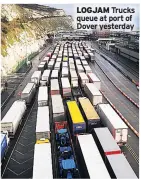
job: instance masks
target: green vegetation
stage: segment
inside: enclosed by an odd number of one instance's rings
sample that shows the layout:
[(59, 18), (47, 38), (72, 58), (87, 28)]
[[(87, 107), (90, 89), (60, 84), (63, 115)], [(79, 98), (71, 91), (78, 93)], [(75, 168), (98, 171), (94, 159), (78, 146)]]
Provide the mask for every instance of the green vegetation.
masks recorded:
[(34, 52), (30, 54), (27, 58), (23, 59), (21, 62), (14, 66), (16, 67), (13, 68), (13, 72), (17, 72), (26, 62), (28, 57), (28, 59), (30, 61), (40, 52), (36, 51), (38, 52)]
[[(53, 14), (56, 10), (55, 8), (51, 8), (46, 6), (36, 5), (25, 5), (3, 4), (1, 8), (1, 54), (3, 57), (10, 56), (10, 54), (8, 54), (8, 48), (14, 48), (12, 47), (15, 43), (17, 46), (18, 42), (24, 43), (27, 41), (34, 41), (44, 37), (48, 35), (47, 34), (51, 33), (60, 27), (60, 26), (65, 29), (70, 29), (71, 25), (71, 20), (66, 16), (60, 17), (58, 13), (59, 18), (58, 16), (54, 17)], [(22, 65), (26, 62), (26, 58), (25, 58), (18, 64), (17, 64), (13, 67), (12, 67), (14, 72), (20, 69)], [(38, 51), (33, 53), (28, 56), (28, 60), (32, 60), (38, 53)], [(43, 12), (48, 12), (50, 17), (48, 17), (45, 13), (45, 16), (41, 15), (42, 17), (43, 18), (36, 17), (41, 14), (40, 13), (40, 11), (43, 15)], [(35, 11), (33, 13), (33, 10), (37, 10)], [(19, 55), (19, 59), (21, 58)]]

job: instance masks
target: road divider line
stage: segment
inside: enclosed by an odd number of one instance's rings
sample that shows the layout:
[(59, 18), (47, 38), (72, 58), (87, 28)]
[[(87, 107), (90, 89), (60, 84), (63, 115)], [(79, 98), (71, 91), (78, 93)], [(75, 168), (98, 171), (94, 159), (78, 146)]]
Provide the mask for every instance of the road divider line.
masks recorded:
[(137, 163), (139, 164), (139, 158), (132, 148), (129, 144), (127, 144), (125, 145), (128, 150)]
[(113, 104), (107, 97), (103, 92), (103, 91), (100, 90), (100, 91), (105, 98), (113, 108), (118, 114), (121, 118), (133, 132), (139, 139), (139, 134), (136, 130), (128, 121), (116, 108)]
[(138, 108), (139, 108), (139, 105), (126, 94), (119, 88), (118, 88), (116, 84), (115, 86), (115, 84), (108, 76), (97, 62), (95, 59), (95, 61), (96, 63), (106, 76), (111, 82), (123, 95), (131, 102)]

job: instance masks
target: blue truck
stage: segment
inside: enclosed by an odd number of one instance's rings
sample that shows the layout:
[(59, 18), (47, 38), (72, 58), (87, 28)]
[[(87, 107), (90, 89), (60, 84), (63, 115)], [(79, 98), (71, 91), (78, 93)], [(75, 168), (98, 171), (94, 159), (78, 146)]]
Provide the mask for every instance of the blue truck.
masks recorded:
[(70, 145), (70, 141), (69, 136), (67, 129), (60, 129), (58, 130), (57, 131), (56, 136), (56, 140), (58, 144), (58, 146), (66, 146)]
[(60, 164), (60, 174), (61, 178), (65, 178), (70, 179), (74, 178), (74, 176), (77, 171), (76, 166), (74, 159), (65, 159), (67, 160), (62, 160)]
[(1, 133), (1, 163), (4, 158), (7, 151), (8, 145), (8, 140), (9, 140), (7, 136), (8, 136), (7, 133)]
[(73, 150), (71, 141), (69, 132), (68, 131), (67, 122), (63, 121), (55, 123), (55, 133), (56, 137), (57, 155), (59, 173), (59, 177), (62, 178), (72, 179), (73, 178), (79, 178), (79, 171), (78, 171), (74, 157), (74, 152)]

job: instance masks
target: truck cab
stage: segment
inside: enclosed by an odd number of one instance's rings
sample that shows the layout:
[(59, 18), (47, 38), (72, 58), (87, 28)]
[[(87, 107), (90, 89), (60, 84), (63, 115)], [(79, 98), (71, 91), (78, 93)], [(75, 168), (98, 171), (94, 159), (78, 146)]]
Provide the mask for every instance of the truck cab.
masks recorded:
[(70, 144), (69, 137), (69, 135), (67, 129), (59, 129), (61, 130), (57, 130), (56, 136), (56, 140), (58, 144), (59, 142), (59, 146), (66, 146)]
[(61, 178), (65, 178), (70, 179), (74, 178), (75, 171), (76, 169), (76, 165), (74, 160), (72, 159), (68, 159), (66, 160), (62, 160), (61, 164), (59, 165), (61, 165), (60, 168), (60, 174)]

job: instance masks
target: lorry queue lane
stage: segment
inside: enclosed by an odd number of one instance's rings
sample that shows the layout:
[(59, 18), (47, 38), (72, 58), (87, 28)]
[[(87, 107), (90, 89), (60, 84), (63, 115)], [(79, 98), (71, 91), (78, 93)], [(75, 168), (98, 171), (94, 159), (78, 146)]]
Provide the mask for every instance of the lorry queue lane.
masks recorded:
[[(90, 66), (96, 75), (101, 81), (101, 89), (104, 93), (110, 100), (114, 105), (120, 112), (132, 125), (134, 127), (138, 130), (139, 130), (139, 112), (137, 108), (131, 103), (127, 100), (127, 98), (122, 95), (113, 85), (100, 69), (97, 64), (90, 64)], [(126, 145), (125, 148), (123, 148), (128, 161), (131, 165), (138, 177), (139, 175), (138, 165), (139, 147), (139, 141), (138, 139), (130, 129), (129, 128), (128, 137), (127, 147)]]
[(113, 67), (99, 55), (97, 55), (96, 61), (98, 64), (102, 69), (108, 77), (111, 81), (112, 80), (115, 85), (130, 98), (136, 103), (139, 104), (139, 93), (136, 89), (135, 85), (133, 84), (121, 74), (118, 70)]

